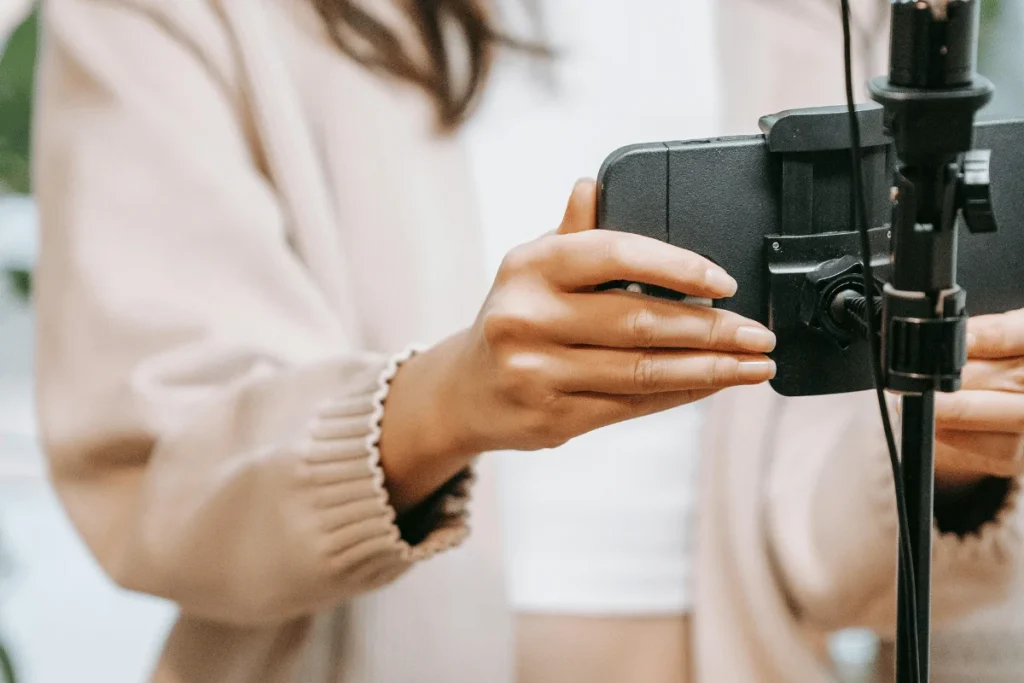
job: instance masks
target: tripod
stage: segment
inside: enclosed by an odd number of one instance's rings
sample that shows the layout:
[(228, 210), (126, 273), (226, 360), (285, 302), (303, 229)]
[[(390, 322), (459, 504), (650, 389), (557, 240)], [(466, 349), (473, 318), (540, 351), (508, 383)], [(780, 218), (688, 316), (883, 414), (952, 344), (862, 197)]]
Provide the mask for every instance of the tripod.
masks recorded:
[[(996, 231), (990, 195), (988, 151), (972, 150), (974, 116), (993, 97), (993, 84), (976, 73), (980, 0), (934, 0), (930, 3), (892, 0), (890, 72), (869, 84), (873, 98), (885, 107), (887, 127), (893, 138), (899, 163), (892, 192), (892, 275), (882, 294), (881, 355), (885, 388), (902, 396), (902, 476), (908, 512), (908, 538), (912, 567), (901, 557), (898, 605), (897, 678), (898, 682), (929, 681), (931, 532), (933, 524), (935, 393), (958, 391), (966, 358), (966, 293), (956, 284), (958, 227), (961, 216), (971, 232)], [(910, 585), (915, 591), (917, 636), (912, 638)], [(920, 666), (918, 679), (913, 677), (915, 660)], [(905, 579), (913, 571), (913, 584)]]

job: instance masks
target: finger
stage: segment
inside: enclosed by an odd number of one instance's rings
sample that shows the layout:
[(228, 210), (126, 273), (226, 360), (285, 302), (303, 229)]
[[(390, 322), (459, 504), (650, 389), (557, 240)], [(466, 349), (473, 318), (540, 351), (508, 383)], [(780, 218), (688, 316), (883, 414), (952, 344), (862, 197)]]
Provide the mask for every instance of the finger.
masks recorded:
[(561, 315), (549, 323), (549, 333), (553, 341), (568, 345), (645, 349), (695, 349), (727, 352), (768, 353), (775, 349), (776, 336), (765, 327), (732, 312), (616, 291), (597, 294), (589, 293), (571, 293), (560, 296)]
[(968, 321), (968, 357), (979, 359), (1004, 359), (1024, 356), (1024, 310), (1016, 310), (1007, 313), (974, 317)]
[(1003, 360), (972, 360), (965, 367), (962, 374), (964, 390), (990, 390), (1017, 393), (1024, 393), (1024, 359), (1015, 359)]
[(702, 351), (638, 351), (596, 348), (570, 348), (565, 350), (554, 367), (556, 386), (565, 393), (592, 393), (626, 395), (641, 395), (687, 391), (716, 390), (733, 386), (759, 384), (772, 379), (776, 371), (775, 363), (764, 355), (733, 355)]
[(594, 230), (542, 239), (535, 244), (538, 249), (537, 265), (551, 284), (566, 291), (576, 291), (615, 281), (637, 282), (662, 287), (694, 297), (715, 299), (732, 296), (737, 290), (737, 282), (720, 267), (702, 256), (654, 239), (630, 233), (602, 230)]
[(948, 394), (939, 394), (936, 398), (936, 424), (939, 429), (978, 432), (1000, 432), (1005, 433), (1024, 432), (1024, 395), (1006, 392), (981, 390), (969, 390)]
[(579, 414), (586, 415), (592, 420), (590, 428), (594, 429), (636, 418), (654, 414), (704, 399), (715, 394), (716, 390), (694, 390), (686, 391), (639, 395), (579, 394), (573, 394), (573, 400), (578, 402)]
[(936, 435), (936, 476), (963, 475), (979, 475), (1003, 477), (1014, 477), (1024, 473), (1024, 437), (1020, 434), (956, 431), (939, 431)]
[(570, 196), (562, 221), (556, 234), (572, 234), (596, 228), (597, 195), (596, 182), (591, 179), (582, 179), (577, 181)]

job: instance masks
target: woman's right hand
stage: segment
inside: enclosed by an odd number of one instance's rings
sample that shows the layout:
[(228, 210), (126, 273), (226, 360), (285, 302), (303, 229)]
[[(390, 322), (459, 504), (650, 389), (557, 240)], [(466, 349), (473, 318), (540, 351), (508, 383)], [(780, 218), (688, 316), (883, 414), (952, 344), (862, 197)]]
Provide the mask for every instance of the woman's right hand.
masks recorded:
[[(384, 415), (381, 453), (392, 498), (399, 510), (420, 500), (460, 469), (472, 454), (500, 450), (534, 450), (554, 447), (597, 428), (702, 399), (726, 387), (764, 383), (775, 376), (775, 364), (765, 355), (775, 347), (775, 337), (768, 329), (731, 312), (619, 291), (594, 291), (597, 286), (614, 281), (641, 282), (709, 300), (732, 296), (738, 285), (723, 269), (697, 254), (639, 235), (596, 229), (596, 185), (583, 180), (575, 186), (559, 230), (512, 250), (504, 261), (474, 326), (406, 363), (395, 378)], [(433, 468), (423, 465), (432, 455)]]
[(775, 365), (765, 354), (775, 347), (775, 336), (763, 326), (731, 312), (640, 295), (624, 291), (595, 291), (596, 286), (612, 281), (643, 282), (701, 298), (716, 299), (733, 295), (738, 285), (723, 269), (697, 254), (639, 235), (596, 229), (596, 185), (582, 180), (574, 189), (559, 230), (510, 251), (475, 324), (462, 339), (464, 349), (452, 387), (451, 400), (475, 450), (532, 450), (552, 447), (597, 428), (698, 400), (726, 387), (762, 383), (774, 377)]

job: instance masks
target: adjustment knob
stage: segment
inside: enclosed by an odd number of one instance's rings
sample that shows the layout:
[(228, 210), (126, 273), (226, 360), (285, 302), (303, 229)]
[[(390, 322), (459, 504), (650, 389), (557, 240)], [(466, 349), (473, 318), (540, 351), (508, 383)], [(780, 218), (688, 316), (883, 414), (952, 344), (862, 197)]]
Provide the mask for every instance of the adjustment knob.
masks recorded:
[(966, 225), (971, 233), (993, 233), (997, 231), (997, 224), (992, 204), (991, 195), (990, 172), (991, 150), (972, 150), (965, 153), (963, 160), (960, 190), (960, 205)]

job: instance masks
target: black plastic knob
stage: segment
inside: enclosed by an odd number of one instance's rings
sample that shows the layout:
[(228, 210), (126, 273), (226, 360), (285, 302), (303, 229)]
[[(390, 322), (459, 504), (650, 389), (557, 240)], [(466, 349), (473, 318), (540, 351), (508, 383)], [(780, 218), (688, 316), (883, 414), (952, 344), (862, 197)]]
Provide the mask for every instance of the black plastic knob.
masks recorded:
[(965, 223), (971, 233), (992, 233), (997, 231), (997, 223), (994, 213), (991, 194), (990, 173), (991, 152), (987, 150), (971, 150), (964, 155), (960, 192), (960, 205)]

